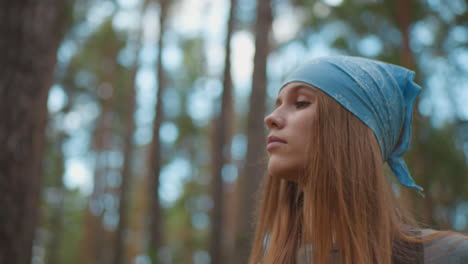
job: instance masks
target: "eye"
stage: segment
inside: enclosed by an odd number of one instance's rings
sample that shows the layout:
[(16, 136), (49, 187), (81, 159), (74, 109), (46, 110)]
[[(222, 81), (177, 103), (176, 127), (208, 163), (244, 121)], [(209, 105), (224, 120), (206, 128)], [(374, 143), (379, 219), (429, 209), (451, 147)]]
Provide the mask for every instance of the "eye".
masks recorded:
[(295, 104), (297, 109), (298, 107), (299, 109), (304, 108), (311, 104), (310, 102), (306, 101), (297, 101)]

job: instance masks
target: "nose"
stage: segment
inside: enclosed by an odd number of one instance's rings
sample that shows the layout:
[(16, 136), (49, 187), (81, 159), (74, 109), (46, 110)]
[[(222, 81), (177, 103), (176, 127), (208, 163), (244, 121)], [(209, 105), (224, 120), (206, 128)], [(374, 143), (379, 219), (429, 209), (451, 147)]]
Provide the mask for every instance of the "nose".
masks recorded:
[(284, 125), (284, 120), (275, 113), (275, 111), (265, 117), (264, 122), (270, 131), (271, 130), (275, 128), (277, 129), (281, 129)]

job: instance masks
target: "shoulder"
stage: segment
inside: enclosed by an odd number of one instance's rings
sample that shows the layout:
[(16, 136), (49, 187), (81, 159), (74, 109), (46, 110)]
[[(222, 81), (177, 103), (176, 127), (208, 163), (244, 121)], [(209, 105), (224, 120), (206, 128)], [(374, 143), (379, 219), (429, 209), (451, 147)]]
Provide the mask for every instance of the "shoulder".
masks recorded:
[(438, 233), (441, 235), (429, 242), (426, 242), (424, 248), (424, 255), (425, 263), (432, 263), (437, 264), (441, 263), (448, 264), (463, 264), (468, 263), (468, 236), (461, 234), (453, 232), (439, 232), (434, 230), (430, 230), (422, 233), (430, 234), (428, 233)]

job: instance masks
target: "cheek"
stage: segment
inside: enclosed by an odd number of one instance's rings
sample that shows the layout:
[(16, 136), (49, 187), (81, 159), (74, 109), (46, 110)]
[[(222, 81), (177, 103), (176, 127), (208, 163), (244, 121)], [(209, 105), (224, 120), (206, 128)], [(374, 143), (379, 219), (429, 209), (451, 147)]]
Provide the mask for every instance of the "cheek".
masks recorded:
[(313, 112), (301, 112), (301, 115), (295, 116), (289, 120), (286, 133), (288, 140), (288, 145), (283, 149), (279, 149), (275, 151), (269, 156), (268, 169), (270, 175), (279, 177), (290, 180), (297, 177), (298, 174), (301, 173), (306, 166), (307, 162), (307, 149), (311, 141), (311, 135), (314, 117)]

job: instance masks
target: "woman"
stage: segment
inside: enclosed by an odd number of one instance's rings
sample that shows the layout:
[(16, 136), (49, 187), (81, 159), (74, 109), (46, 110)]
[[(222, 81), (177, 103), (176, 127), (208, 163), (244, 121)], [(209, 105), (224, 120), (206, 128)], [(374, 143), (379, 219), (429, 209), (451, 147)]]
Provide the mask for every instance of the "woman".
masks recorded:
[(400, 263), (468, 263), (468, 241), (464, 236), (449, 232), (438, 232), (418, 229), (413, 221), (399, 206), (384, 172), (385, 161), (402, 185), (421, 192), (422, 188), (413, 181), (401, 156), (409, 148), (410, 128), (414, 101), (421, 89), (413, 81), (413, 72), (399, 66), (357, 57), (336, 56), (316, 59), (302, 66), (288, 77), (278, 96), (275, 110), (264, 119), (270, 131), (267, 141), (268, 163), (268, 174), (260, 207), (255, 237), (249, 263), (377, 263), (381, 264)]

